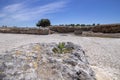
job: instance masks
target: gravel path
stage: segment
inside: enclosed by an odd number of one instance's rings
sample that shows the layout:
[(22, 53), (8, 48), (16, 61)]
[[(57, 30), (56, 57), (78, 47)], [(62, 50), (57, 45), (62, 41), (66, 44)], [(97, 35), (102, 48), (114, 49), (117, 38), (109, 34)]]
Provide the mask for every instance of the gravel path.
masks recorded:
[(63, 42), (61, 41), (68, 42), (72, 42), (76, 44), (81, 45), (82, 47), (85, 51), (89, 61), (91, 65), (97, 74), (96, 75), (97, 78), (100, 78), (97, 80), (120, 80), (120, 38), (106, 38), (90, 37), (84, 37), (76, 36), (72, 34), (60, 34), (44, 35), (35, 35), (19, 34), (4, 34), (0, 33), (0, 54), (1, 54), (8, 50), (8, 51), (14, 48), (31, 43), (39, 43), (46, 42), (44, 43), (57, 42)]

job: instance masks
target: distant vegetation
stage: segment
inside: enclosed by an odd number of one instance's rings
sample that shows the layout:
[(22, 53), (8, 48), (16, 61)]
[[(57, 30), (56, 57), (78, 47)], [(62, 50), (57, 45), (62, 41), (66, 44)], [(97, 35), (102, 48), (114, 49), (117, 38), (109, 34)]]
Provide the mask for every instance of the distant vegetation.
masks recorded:
[(38, 22), (36, 25), (38, 27), (46, 27), (51, 25), (51, 23), (49, 19), (42, 19), (39, 21)]
[(70, 26), (74, 27), (81, 26), (81, 27), (86, 26), (92, 26), (99, 25), (101, 24), (97, 24), (93, 23), (94, 24), (64, 24), (54, 25), (57, 26)]

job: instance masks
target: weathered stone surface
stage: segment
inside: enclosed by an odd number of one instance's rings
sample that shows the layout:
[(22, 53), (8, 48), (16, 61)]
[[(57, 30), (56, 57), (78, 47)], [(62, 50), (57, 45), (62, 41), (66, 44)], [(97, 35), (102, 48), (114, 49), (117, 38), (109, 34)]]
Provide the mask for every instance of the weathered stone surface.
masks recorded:
[(41, 43), (31, 44), (19, 47), (20, 48), (14, 49), (12, 50), (3, 55), (0, 55), (0, 80), (95, 80), (94, 72), (92, 70), (89, 66), (89, 64), (87, 60), (84, 52), (81, 47), (73, 44), (74, 43), (68, 42), (64, 44), (66, 45), (65, 46), (69, 48), (73, 48), (72, 52), (71, 53), (59, 54), (53, 52), (52, 49), (58, 45), (55, 43), (48, 43), (50, 44)]

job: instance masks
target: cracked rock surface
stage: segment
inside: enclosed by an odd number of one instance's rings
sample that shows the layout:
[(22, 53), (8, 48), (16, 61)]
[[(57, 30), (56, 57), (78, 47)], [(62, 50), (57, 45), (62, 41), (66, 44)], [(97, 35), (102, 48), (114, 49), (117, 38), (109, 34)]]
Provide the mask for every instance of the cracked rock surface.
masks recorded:
[(26, 45), (21, 46), (17, 48), (11, 50), (2, 55), (0, 55), (0, 80), (95, 80), (95, 75), (91, 68), (90, 69), (89, 63), (86, 58), (86, 57), (85, 53), (81, 47), (74, 44), (70, 42), (66, 42), (65, 45), (65, 47), (69, 48), (68, 47), (73, 49), (71, 52), (62, 54), (58, 53), (54, 53), (52, 50), (55, 46), (56, 48), (58, 44), (54, 43), (38, 43)]

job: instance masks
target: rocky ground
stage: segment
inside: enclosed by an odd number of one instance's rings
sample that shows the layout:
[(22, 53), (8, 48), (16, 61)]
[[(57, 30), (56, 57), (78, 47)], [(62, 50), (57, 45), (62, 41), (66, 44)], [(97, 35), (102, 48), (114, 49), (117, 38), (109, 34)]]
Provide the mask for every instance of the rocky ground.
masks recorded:
[(3, 54), (6, 52), (8, 52), (15, 48), (16, 48), (20, 46), (25, 45), (32, 43), (47, 43), (56, 42), (54, 43), (63, 42), (73, 42), (74, 44), (81, 45), (81, 46), (84, 50), (87, 56), (88, 61), (89, 61), (91, 66), (95, 72), (98, 79), (99, 80), (120, 80), (120, 39), (118, 38), (107, 38), (89, 37), (84, 37), (76, 36), (72, 34), (61, 34), (43, 35), (35, 35), (17, 34), (4, 34), (0, 33), (0, 53)]

